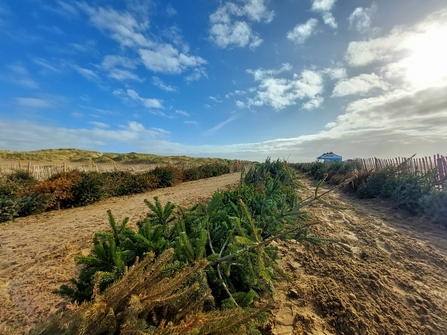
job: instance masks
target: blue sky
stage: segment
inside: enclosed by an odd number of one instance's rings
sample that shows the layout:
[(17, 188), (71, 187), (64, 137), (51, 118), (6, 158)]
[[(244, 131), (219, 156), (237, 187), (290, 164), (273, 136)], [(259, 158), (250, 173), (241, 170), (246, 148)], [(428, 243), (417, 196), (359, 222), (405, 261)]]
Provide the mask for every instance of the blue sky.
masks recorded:
[(0, 149), (19, 150), (34, 150), (50, 148), (73, 148), (112, 152), (131, 152), (263, 160), (268, 157), (308, 162), (327, 150), (347, 158), (446, 154), (447, 125), (447, 3), (443, 0), (301, 0), (165, 1), (145, 0), (83, 1), (5, 0), (0, 5)]

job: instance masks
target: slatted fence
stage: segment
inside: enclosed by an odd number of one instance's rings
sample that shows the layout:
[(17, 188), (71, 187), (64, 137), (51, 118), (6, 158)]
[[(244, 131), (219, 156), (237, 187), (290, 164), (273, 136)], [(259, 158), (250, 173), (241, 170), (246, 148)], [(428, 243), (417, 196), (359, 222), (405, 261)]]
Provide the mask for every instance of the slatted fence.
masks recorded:
[[(62, 173), (74, 170), (85, 172), (91, 171), (102, 172), (111, 172), (119, 170), (122, 171), (138, 172), (149, 171), (157, 167), (161, 167), (172, 166), (185, 169), (202, 165), (198, 163), (183, 163), (167, 165), (169, 164), (138, 164), (134, 165), (122, 164), (117, 165), (111, 164), (106, 164), (72, 165), (65, 163), (62, 164), (46, 165), (33, 164), (32, 162), (24, 162), (18, 161), (17, 164), (11, 164), (4, 166), (0, 166), (0, 176), (11, 173), (18, 170), (23, 170), (28, 172), (38, 180), (45, 180), (57, 173)], [(230, 173), (240, 172), (245, 168), (249, 167), (248, 163), (233, 160), (229, 163)]]
[(390, 166), (399, 167), (400, 171), (411, 173), (419, 172), (423, 174), (432, 173), (437, 180), (443, 185), (447, 185), (447, 158), (437, 153), (436, 155), (417, 158), (413, 156), (409, 158), (399, 157), (391, 159), (380, 159), (376, 158), (358, 159), (362, 164), (363, 170), (378, 171)]

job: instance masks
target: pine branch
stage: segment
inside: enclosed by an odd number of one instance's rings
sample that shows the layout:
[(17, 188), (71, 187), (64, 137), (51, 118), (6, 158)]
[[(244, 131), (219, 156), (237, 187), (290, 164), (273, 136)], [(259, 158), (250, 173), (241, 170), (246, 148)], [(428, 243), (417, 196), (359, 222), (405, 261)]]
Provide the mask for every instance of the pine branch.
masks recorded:
[(227, 255), (216, 260), (211, 263), (211, 265), (218, 264), (222, 263), (237, 257), (239, 255), (263, 246), (267, 245), (273, 241), (287, 235), (299, 230), (323, 223), (320, 221), (316, 221), (318, 222), (314, 222), (296, 227), (290, 229), (274, 236), (263, 241), (239, 250), (232, 254)]

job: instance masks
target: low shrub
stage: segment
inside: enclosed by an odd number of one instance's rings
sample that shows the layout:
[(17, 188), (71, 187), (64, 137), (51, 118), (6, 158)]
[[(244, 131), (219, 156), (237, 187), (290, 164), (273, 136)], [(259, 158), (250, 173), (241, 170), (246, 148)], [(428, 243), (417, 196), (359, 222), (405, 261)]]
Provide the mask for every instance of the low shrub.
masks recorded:
[(419, 206), (420, 214), (428, 218), (436, 223), (441, 223), (447, 226), (447, 192), (443, 191), (435, 190), (428, 194), (422, 196), (419, 201)]
[(370, 175), (368, 179), (360, 184), (357, 191), (357, 196), (360, 198), (373, 198), (377, 197), (382, 193), (382, 189), (388, 178), (389, 174), (387, 171), (378, 171), (380, 172), (375, 172)]
[(16, 217), (19, 216), (18, 212), (19, 208), (18, 204), (19, 200), (17, 197), (9, 195), (1, 195), (0, 193), (0, 222), (4, 222), (12, 220)]
[(183, 174), (182, 170), (179, 169), (174, 167), (157, 167), (153, 170), (149, 172), (159, 180), (158, 187), (161, 188), (174, 186), (178, 184), (183, 181)]
[[(62, 202), (65, 202), (71, 200), (73, 196), (72, 191), (72, 181), (63, 177), (62, 177), (52, 180), (41, 181), (36, 184), (32, 192), (36, 196), (32, 198), (34, 202), (39, 199), (43, 200), (45, 198), (48, 203), (48, 207), (45, 209), (60, 209)], [(40, 195), (44, 195), (44, 197), (36, 197)]]
[(72, 197), (66, 201), (64, 201), (64, 207), (73, 206), (73, 207), (82, 206), (88, 205), (96, 202), (106, 198), (107, 194), (105, 186), (107, 181), (104, 175), (98, 172), (79, 172), (80, 179), (73, 182), (72, 191)]

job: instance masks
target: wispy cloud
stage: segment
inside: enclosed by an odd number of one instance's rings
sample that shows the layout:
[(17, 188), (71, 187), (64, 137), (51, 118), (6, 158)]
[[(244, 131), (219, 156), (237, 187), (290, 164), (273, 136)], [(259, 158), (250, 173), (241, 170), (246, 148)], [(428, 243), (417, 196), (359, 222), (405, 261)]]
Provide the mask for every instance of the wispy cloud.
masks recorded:
[(240, 117), (242, 115), (238, 114), (232, 114), (231, 116), (224, 121), (213, 127), (203, 132), (202, 131), (202, 135), (207, 136), (213, 135), (215, 132), (222, 128), (226, 125), (234, 121)]
[(82, 76), (87, 79), (96, 83), (100, 82), (100, 78), (98, 74), (97, 74), (92, 70), (85, 68), (82, 67), (76, 64), (70, 64), (71, 68), (72, 68)]
[(16, 98), (18, 105), (22, 107), (37, 108), (45, 108), (53, 106), (53, 102), (48, 100), (35, 98), (30, 98), (18, 97), (20, 98)]
[(176, 110), (176, 113), (181, 115), (188, 116), (189, 116), (189, 113), (185, 112), (187, 111), (180, 110)]
[[(211, 25), (209, 39), (219, 47), (221, 48), (244, 47), (248, 45), (251, 48), (257, 48), (263, 41), (259, 36), (259, 34), (253, 31), (249, 23), (249, 21), (270, 23), (274, 16), (274, 12), (267, 10), (266, 1), (262, 0), (246, 0), (243, 4), (239, 5), (232, 2), (228, 2), (218, 8), (215, 12), (210, 15), (210, 21)], [(241, 20), (244, 16), (248, 21)]]
[(61, 73), (62, 71), (54, 65), (54, 62), (51, 62), (46, 60), (42, 58), (40, 58), (36, 57), (38, 58), (33, 58), (32, 61), (36, 64), (42, 67), (45, 71), (55, 73)]
[(156, 76), (153, 76), (152, 79), (152, 84), (155, 86), (160, 88), (165, 91), (170, 92), (174, 92), (178, 90), (173, 86), (167, 85), (158, 77)]
[(92, 121), (88, 123), (98, 128), (107, 128), (111, 127), (109, 125), (102, 122), (98, 122)]
[(145, 81), (144, 80), (140, 78), (135, 74), (127, 70), (125, 70), (115, 68), (111, 70), (110, 70), (108, 74), (108, 77), (115, 79), (119, 81), (131, 80), (141, 82)]
[(39, 85), (32, 79), (27, 68), (21, 63), (17, 62), (7, 66), (9, 72), (4, 75), (0, 75), (0, 80), (9, 82), (10, 83), (27, 88), (38, 89)]
[[(266, 78), (268, 78), (274, 76), (283, 72), (292, 70), (292, 66), (288, 63), (284, 63), (281, 68), (277, 69), (267, 69), (259, 68), (255, 70), (249, 69), (248, 68), (246, 72), (253, 75), (255, 81), (260, 81)], [(235, 94), (241, 94), (241, 91), (235, 91)]]
[(316, 33), (316, 29), (318, 24), (318, 20), (313, 18), (310, 18), (306, 23), (302, 24), (296, 25), (293, 30), (292, 30), (287, 33), (287, 38), (292, 41), (298, 44), (303, 44), (308, 38)]
[(106, 56), (105, 56), (100, 66), (104, 69), (106, 70), (110, 70), (118, 66), (120, 66), (129, 69), (134, 69), (137, 67), (138, 61), (132, 59), (125, 56), (113, 55), (108, 55)]
[(187, 82), (191, 82), (199, 80), (202, 76), (203, 77), (207, 78), (208, 76), (206, 71), (205, 68), (201, 67), (200, 68), (196, 68), (187, 76), (185, 78)]
[(166, 12), (169, 16), (173, 16), (177, 14), (177, 11), (173, 8), (171, 4), (168, 4), (166, 8)]

